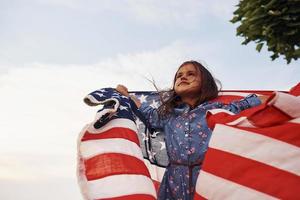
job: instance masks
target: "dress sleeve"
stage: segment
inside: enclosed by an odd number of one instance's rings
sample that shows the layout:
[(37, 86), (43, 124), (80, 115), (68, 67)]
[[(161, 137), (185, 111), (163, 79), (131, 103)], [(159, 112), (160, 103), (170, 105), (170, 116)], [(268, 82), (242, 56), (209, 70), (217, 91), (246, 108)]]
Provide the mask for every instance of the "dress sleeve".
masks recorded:
[(232, 112), (237, 114), (238, 113), (246, 109), (260, 105), (261, 103), (260, 99), (258, 98), (256, 94), (253, 94), (249, 95), (243, 99), (238, 101), (234, 101), (228, 104), (222, 106), (223, 108), (228, 110)]
[(142, 104), (140, 108), (139, 109), (145, 118), (148, 123), (148, 124), (151, 128), (158, 129), (162, 129), (164, 124), (163, 122), (164, 120), (159, 116), (158, 111), (157, 109), (153, 108), (150, 106), (146, 104)]

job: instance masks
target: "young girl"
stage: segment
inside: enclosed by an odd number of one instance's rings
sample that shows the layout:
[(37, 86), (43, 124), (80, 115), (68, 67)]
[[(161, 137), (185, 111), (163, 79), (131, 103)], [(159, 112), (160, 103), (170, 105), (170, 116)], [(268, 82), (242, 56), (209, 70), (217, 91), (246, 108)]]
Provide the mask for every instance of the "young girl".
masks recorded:
[[(208, 127), (205, 116), (208, 110), (216, 108), (222, 108), (230, 111), (236, 113), (248, 108), (259, 105), (265, 98), (259, 98), (255, 95), (251, 95), (245, 98), (240, 101), (236, 101), (226, 105), (218, 102), (210, 102), (218, 96), (218, 88), (214, 78), (208, 70), (199, 63), (195, 61), (186, 61), (178, 69), (175, 75), (172, 89), (167, 92), (168, 99), (163, 101), (161, 106), (157, 109), (151, 107), (140, 103), (135, 97), (131, 97), (152, 128), (164, 129), (166, 146), (170, 162), (166, 169), (163, 179), (160, 186), (158, 197), (159, 200), (176, 200), (180, 199), (187, 200), (193, 199), (197, 179), (212, 132)], [(129, 96), (127, 87), (118, 84), (116, 90), (125, 96)]]

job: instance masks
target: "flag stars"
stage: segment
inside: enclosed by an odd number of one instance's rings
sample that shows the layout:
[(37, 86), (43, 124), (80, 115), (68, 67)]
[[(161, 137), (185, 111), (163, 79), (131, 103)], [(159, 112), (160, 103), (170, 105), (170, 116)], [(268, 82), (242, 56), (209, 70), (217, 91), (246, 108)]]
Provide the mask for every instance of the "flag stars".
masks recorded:
[(144, 141), (148, 141), (149, 140), (146, 134), (145, 133), (141, 133), (142, 135), (142, 140)]
[(121, 95), (121, 98), (125, 99), (129, 99), (128, 98), (127, 96)]
[(106, 96), (101, 93), (96, 93), (94, 94), (100, 97), (103, 97)]
[(138, 117), (136, 120), (137, 127), (141, 127), (139, 126), (143, 124), (143, 123)]
[(158, 131), (154, 131), (151, 135), (152, 138), (158, 137), (157, 136), (160, 132)]
[(158, 106), (159, 106), (157, 101), (153, 100), (151, 104), (149, 105), (153, 108), (158, 108)]
[(124, 110), (128, 111), (128, 107), (127, 107), (120, 105), (119, 108), (120, 110)]
[(140, 100), (140, 103), (145, 103), (148, 101), (146, 100), (147, 96), (143, 94), (137, 98)]
[(113, 94), (111, 97), (116, 98), (123, 97), (117, 94)]
[(103, 93), (108, 92), (104, 89), (101, 89), (97, 90), (98, 92)]
[(166, 147), (165, 142), (160, 142), (162, 141), (158, 142), (161, 144), (160, 150), (166, 149)]

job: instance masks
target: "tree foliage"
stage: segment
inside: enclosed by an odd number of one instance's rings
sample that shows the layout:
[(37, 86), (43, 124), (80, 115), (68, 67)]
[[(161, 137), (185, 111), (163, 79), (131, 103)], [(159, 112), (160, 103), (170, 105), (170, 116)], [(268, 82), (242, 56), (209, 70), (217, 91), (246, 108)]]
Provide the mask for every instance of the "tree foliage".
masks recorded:
[(240, 24), (237, 28), (237, 35), (245, 38), (242, 44), (247, 44), (251, 41), (256, 42), (256, 50), (260, 52), (264, 44), (267, 46), (268, 51), (274, 52), (271, 56), (272, 60), (274, 60), (282, 54), (289, 64), (292, 59), (297, 60), (300, 56), (300, 0), (240, 0), (238, 7), (234, 12), (234, 16), (231, 20), (232, 23), (240, 22)]

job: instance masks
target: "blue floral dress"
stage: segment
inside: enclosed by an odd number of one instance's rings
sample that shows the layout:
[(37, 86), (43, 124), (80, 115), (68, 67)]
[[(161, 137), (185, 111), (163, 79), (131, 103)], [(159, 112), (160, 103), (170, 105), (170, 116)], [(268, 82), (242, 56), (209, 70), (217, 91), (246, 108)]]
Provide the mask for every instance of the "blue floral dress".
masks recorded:
[(163, 179), (160, 186), (158, 197), (159, 200), (189, 200), (193, 199), (197, 179), (205, 153), (208, 149), (208, 145), (212, 132), (208, 126), (206, 120), (206, 112), (211, 109), (220, 108), (226, 109), (232, 112), (237, 113), (243, 110), (260, 104), (261, 103), (259, 99), (256, 95), (251, 95), (241, 100), (233, 102), (229, 104), (225, 104), (217, 102), (206, 102), (192, 109), (186, 104), (182, 104), (175, 108), (172, 114), (167, 119), (163, 119), (158, 116), (157, 110), (143, 103), (139, 109), (142, 113), (152, 128), (156, 128), (163, 129), (165, 136), (166, 147), (169, 159), (169, 164), (166, 169)]

